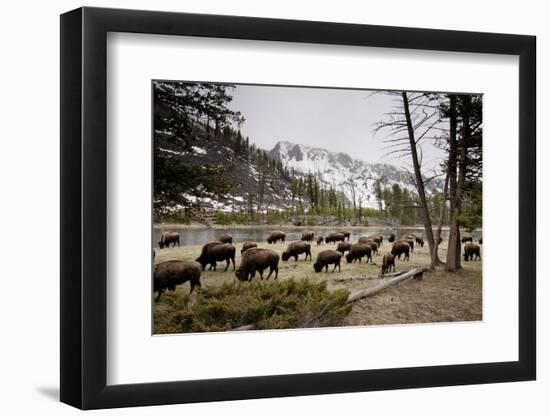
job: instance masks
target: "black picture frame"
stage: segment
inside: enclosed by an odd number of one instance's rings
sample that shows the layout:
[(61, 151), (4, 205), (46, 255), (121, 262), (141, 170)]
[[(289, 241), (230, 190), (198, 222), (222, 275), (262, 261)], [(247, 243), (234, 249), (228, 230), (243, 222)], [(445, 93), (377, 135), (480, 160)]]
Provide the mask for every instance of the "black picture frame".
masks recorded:
[[(79, 408), (88, 409), (292, 396), (532, 380), (536, 378), (536, 124), (536, 38), (532, 36), (273, 19), (96, 8), (84, 7), (61, 15), (61, 367), (61, 401)], [(519, 56), (519, 242), (519, 361), (404, 368), (264, 376), (107, 386), (107, 304), (107, 179), (106, 42), (108, 32), (121, 32), (277, 41), (514, 55)]]

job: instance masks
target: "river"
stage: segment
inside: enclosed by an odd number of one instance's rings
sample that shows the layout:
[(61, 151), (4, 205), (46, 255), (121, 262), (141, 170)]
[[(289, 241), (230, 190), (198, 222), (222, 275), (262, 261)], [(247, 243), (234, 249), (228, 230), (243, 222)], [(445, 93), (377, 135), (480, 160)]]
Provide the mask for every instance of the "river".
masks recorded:
[[(294, 227), (263, 226), (249, 227), (229, 226), (226, 228), (190, 227), (186, 226), (170, 225), (168, 228), (161, 225), (153, 228), (154, 238), (154, 242), (159, 242), (161, 234), (166, 231), (177, 231), (180, 235), (180, 245), (201, 245), (210, 241), (215, 241), (221, 234), (228, 234), (232, 236), (234, 243), (239, 243), (247, 240), (258, 241), (266, 241), (270, 231), (275, 230), (283, 230), (286, 234), (286, 241), (299, 240), (304, 230), (314, 231), (315, 235), (315, 239), (319, 236), (325, 236), (329, 233), (334, 231), (345, 230), (351, 232), (351, 242), (355, 241), (360, 237), (375, 234), (380, 234), (384, 236), (385, 242), (393, 231), (398, 238), (404, 234), (410, 234), (422, 236), (424, 231), (423, 228), (402, 228), (394, 229), (390, 227), (367, 227), (359, 228), (355, 227), (349, 228), (321, 227), (317, 226), (307, 227)], [(470, 235), (474, 237), (475, 241), (481, 236), (481, 230), (462, 235)], [(449, 233), (448, 230), (442, 230), (442, 238), (447, 241)]]

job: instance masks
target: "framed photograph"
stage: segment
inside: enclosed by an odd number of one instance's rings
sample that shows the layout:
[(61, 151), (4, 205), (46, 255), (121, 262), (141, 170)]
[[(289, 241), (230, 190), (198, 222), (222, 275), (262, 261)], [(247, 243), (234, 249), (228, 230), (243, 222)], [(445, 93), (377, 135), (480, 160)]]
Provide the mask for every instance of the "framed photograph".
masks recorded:
[(535, 38), (528, 36), (242, 17), (92, 8), (81, 8), (61, 15), (61, 401), (83, 409), (105, 408), (531, 380), (536, 378)]

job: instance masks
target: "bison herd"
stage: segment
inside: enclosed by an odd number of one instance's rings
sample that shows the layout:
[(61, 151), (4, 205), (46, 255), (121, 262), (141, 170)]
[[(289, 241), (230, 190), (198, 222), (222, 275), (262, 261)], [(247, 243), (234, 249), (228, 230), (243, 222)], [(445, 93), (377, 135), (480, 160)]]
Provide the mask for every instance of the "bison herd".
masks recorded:
[[(190, 281), (190, 294), (196, 287), (201, 288), (200, 278), (203, 270), (216, 270), (217, 262), (226, 262), (224, 273), (232, 263), (236, 278), (242, 281), (251, 281), (258, 272), (262, 280), (264, 271), (269, 269), (267, 280), (274, 274), (274, 279), (278, 278), (278, 268), (280, 259), (285, 262), (292, 258), (297, 262), (300, 255), (305, 255), (304, 261), (312, 261), (311, 244), (315, 239), (314, 233), (305, 231), (299, 241), (290, 242), (280, 256), (275, 250), (258, 247), (256, 242), (249, 240), (243, 242), (241, 250), (241, 263), (237, 269), (235, 265), (236, 248), (233, 244), (233, 237), (227, 234), (219, 236), (218, 240), (204, 244), (198, 257), (193, 261), (170, 260), (156, 265), (153, 278), (154, 283), (153, 288), (158, 294), (157, 301), (165, 290), (175, 290), (176, 286)], [(335, 244), (337, 249), (329, 249), (319, 252), (313, 266), (315, 272), (328, 271), (329, 266), (333, 264), (332, 273), (337, 269), (341, 272), (341, 260), (344, 256), (347, 263), (360, 262), (365, 258), (365, 264), (373, 263), (373, 256), (379, 255), (379, 248), (383, 247), (384, 237), (378, 234), (360, 237), (354, 244), (350, 242), (351, 232), (337, 231), (324, 236), (318, 236), (316, 240), (317, 245), (328, 244)], [(397, 239), (394, 233), (391, 233), (388, 240), (391, 244), (390, 250), (382, 256), (381, 273), (385, 274), (395, 269), (395, 261), (403, 256), (403, 261), (408, 261), (415, 245), (425, 246), (423, 237), (406, 234)], [(465, 261), (481, 259), (480, 250), (481, 239), (476, 244), (471, 237), (463, 237), (461, 242), (465, 243), (463, 256)], [(160, 249), (180, 244), (178, 232), (163, 232), (158, 243)], [(266, 239), (268, 244), (285, 243), (286, 234), (281, 231), (271, 231)]]

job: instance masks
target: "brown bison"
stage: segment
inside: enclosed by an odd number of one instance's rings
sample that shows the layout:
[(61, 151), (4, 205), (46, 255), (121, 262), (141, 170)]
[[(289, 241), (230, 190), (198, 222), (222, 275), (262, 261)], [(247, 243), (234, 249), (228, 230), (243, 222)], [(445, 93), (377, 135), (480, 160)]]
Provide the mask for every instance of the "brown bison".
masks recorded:
[(374, 255), (378, 255), (378, 247), (379, 247), (378, 243), (373, 240), (369, 237), (364, 237), (364, 236), (359, 238), (357, 243), (361, 243), (368, 244), (371, 246), (372, 252)]
[(470, 242), (465, 244), (463, 256), (464, 256), (464, 261), (476, 260), (479, 259), (481, 260), (480, 250), (480, 246), (479, 244)]
[(314, 232), (304, 231), (302, 234), (301, 240), (304, 241), (310, 242), (313, 241), (314, 237)]
[(277, 243), (277, 241), (285, 242), (285, 239), (286, 235), (284, 232), (280, 231), (272, 231), (267, 239), (267, 242), (268, 244)]
[(274, 250), (259, 248), (250, 248), (244, 253), (239, 267), (235, 273), (236, 277), (241, 281), (251, 281), (257, 272), (259, 273), (262, 280), (263, 280), (263, 273), (265, 269), (269, 268), (269, 273), (266, 279), (269, 279), (273, 272), (275, 272), (275, 279), (278, 279), (278, 268), (279, 256)]
[(324, 239), (324, 237), (323, 236), (319, 236), (317, 239), (317, 245), (321, 245), (323, 243)]
[(282, 254), (282, 260), (287, 262), (290, 257), (294, 257), (296, 262), (298, 260), (298, 256), (303, 253), (305, 253), (305, 260), (309, 258), (312, 259), (311, 250), (311, 245), (303, 241), (290, 242), (287, 248)]
[(219, 235), (218, 241), (222, 243), (227, 243), (232, 244), (233, 240), (232, 236), (230, 235), (225, 234), (220, 236)]
[(343, 256), (345, 252), (350, 250), (352, 245), (350, 242), (348, 242), (342, 241), (344, 242), (339, 242), (336, 250), (342, 253)]
[(461, 241), (463, 244), (467, 242), (472, 242), (473, 244), (473, 240), (472, 236), (465, 236), (461, 238)]
[(176, 291), (176, 285), (180, 285), (188, 281), (190, 282), (190, 293), (192, 293), (195, 287), (201, 288), (200, 278), (201, 274), (201, 265), (197, 262), (189, 261), (172, 260), (160, 263), (155, 267), (153, 279), (153, 292), (157, 292), (156, 302), (158, 302), (162, 293), (166, 290)]
[(382, 260), (381, 273), (384, 274), (387, 272), (391, 272), (390, 271), (393, 266), (393, 270), (395, 273), (395, 257), (394, 255), (390, 253), (385, 253)]
[(382, 236), (378, 235), (370, 235), (372, 236), (367, 236), (367, 239), (373, 240), (378, 246), (378, 247), (382, 246)]
[(340, 231), (342, 232), (338, 232), (344, 235), (344, 240), (350, 241), (348, 240), (350, 240), (351, 232), (347, 231)]
[(325, 243), (335, 243), (339, 241), (344, 241), (345, 239), (345, 235), (342, 233), (334, 232), (325, 237)]
[(395, 241), (395, 234), (393, 233), (391, 233), (388, 239), (389, 242), (392, 243)]
[(252, 241), (248, 240), (244, 242), (243, 243), (241, 251), (241, 255), (248, 249), (257, 247), (257, 243), (256, 243)]
[(422, 236), (420, 237), (416, 236), (415, 238), (415, 242), (421, 246), (422, 248), (424, 245), (424, 240)]
[(196, 261), (200, 263), (204, 271), (206, 266), (210, 265), (209, 271), (210, 270), (214, 269), (216, 272), (217, 262), (221, 262), (226, 261), (226, 265), (224, 272), (227, 270), (231, 262), (233, 263), (233, 268), (235, 271), (235, 256), (236, 248), (230, 244), (218, 242), (209, 242), (203, 246), (200, 254)]
[(478, 241), (479, 244), (482, 245), (482, 237), (480, 237)]
[(177, 242), (177, 245), (180, 246), (180, 240), (179, 233), (170, 231), (167, 231), (162, 233), (160, 240), (158, 243), (160, 249), (167, 248), (172, 244), (175, 246)]
[(326, 272), (328, 273), (328, 264), (334, 264), (333, 273), (337, 266), (341, 273), (341, 269), (340, 265), (342, 254), (335, 250), (325, 250), (320, 252), (317, 256), (316, 262), (313, 265), (315, 272), (321, 272), (323, 268), (326, 268)]
[(406, 241), (401, 240), (399, 241), (395, 241), (392, 246), (391, 254), (395, 256), (399, 259), (403, 253), (404, 256), (404, 260), (409, 260), (410, 244)]
[(410, 247), (410, 251), (413, 252), (414, 252), (414, 245), (415, 241), (414, 238), (406, 237), (405, 236), (399, 241), (403, 241), (408, 243)]
[(349, 252), (346, 256), (347, 263), (351, 263), (357, 260), (362, 261), (362, 256), (366, 256), (367, 258), (366, 264), (370, 260), (372, 264), (372, 255), (371, 257), (372, 248), (369, 244), (361, 243), (356, 243), (352, 245), (352, 246)]

